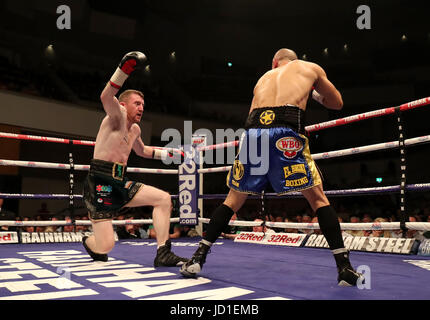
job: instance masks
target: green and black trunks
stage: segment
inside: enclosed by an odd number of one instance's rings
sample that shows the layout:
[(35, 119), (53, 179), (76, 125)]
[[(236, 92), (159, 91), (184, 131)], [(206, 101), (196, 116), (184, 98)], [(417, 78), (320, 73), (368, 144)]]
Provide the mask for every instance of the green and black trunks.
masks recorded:
[(93, 159), (91, 162), (90, 171), (84, 183), (84, 201), (89, 213), (89, 218), (93, 220), (109, 220), (114, 218), (117, 212), (133, 199), (143, 184), (138, 182), (130, 181), (125, 177), (126, 169), (126, 165), (119, 163), (115, 163)]

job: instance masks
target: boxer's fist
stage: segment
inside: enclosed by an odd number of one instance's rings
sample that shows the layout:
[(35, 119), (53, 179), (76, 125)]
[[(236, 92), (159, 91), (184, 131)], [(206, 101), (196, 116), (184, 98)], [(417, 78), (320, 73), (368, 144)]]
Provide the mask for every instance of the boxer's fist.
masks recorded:
[(184, 155), (183, 151), (182, 151), (178, 149), (170, 149), (166, 152), (168, 152), (168, 157), (173, 160), (173, 163), (177, 164), (181, 164), (183, 163), (185, 159), (185, 155)]
[(184, 154), (181, 150), (177, 149), (167, 148), (161, 148), (153, 147), (152, 146), (153, 150), (152, 158), (158, 160), (167, 161), (169, 165), (170, 164), (172, 163), (177, 164), (181, 164), (184, 162), (184, 158), (185, 158)]
[(320, 94), (315, 90), (313, 90), (312, 93), (312, 98), (316, 101), (323, 105), (324, 105), (324, 96), (323, 96)]
[(147, 60), (147, 57), (142, 53), (137, 51), (133, 51), (125, 55), (119, 65), (119, 69), (121, 69), (125, 74), (129, 75), (137, 69), (142, 68), (145, 64)]
[(143, 53), (136, 51), (128, 53), (124, 56), (119, 65), (117, 69), (111, 78), (110, 83), (113, 87), (119, 90), (127, 79), (131, 73), (140, 68), (143, 68), (147, 60), (146, 56)]

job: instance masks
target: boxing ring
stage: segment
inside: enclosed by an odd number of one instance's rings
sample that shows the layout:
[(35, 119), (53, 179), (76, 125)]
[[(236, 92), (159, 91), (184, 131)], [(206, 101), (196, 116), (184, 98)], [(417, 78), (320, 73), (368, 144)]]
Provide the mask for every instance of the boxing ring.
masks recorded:
[[(430, 291), (426, 285), (430, 280), (430, 255), (417, 255), (418, 241), (414, 240), (379, 244), (385, 251), (351, 250), (351, 260), (354, 267), (360, 266), (365, 270), (366, 284), (358, 288), (337, 287), (337, 272), (331, 252), (324, 247), (322, 238), (314, 248), (309, 244), (311, 235), (302, 235), (300, 247), (285, 245), (289, 236), (268, 239), (273, 243), (258, 243), (251, 235), (242, 242), (220, 238), (213, 246), (202, 271), (197, 279), (184, 279), (179, 272), (179, 268), (152, 268), (157, 244), (154, 240), (119, 240), (110, 255), (107, 263), (93, 262), (80, 243), (82, 235), (76, 234), (60, 243), (39, 234), (24, 235), (18, 234), (15, 243), (2, 244), (0, 252), (0, 300), (221, 300), (430, 300)], [(325, 192), (328, 197), (397, 194), (400, 198), (400, 221), (380, 223), (341, 223), (342, 230), (409, 230), (430, 231), (430, 223), (418, 222), (407, 222), (405, 198), (406, 193), (430, 191), (430, 183), (406, 184), (406, 148), (430, 142), (430, 135), (406, 139), (402, 126), (401, 112), (430, 105), (430, 98), (425, 98), (398, 106), (374, 111), (305, 127), (308, 133), (387, 115), (396, 115), (398, 120), (399, 140), (311, 155), (315, 161), (319, 161), (381, 150), (400, 149), (401, 179), (399, 185), (345, 190), (329, 190)], [(46, 199), (67, 201), (72, 209), (76, 200), (81, 200), (83, 196), (75, 192), (74, 175), (76, 171), (89, 171), (89, 165), (76, 165), (71, 154), (69, 164), (50, 163), (1, 159), (0, 165), (48, 169), (68, 170), (69, 174), (70, 194), (12, 194), (0, 193), (0, 199)], [(71, 222), (61, 221), (0, 221), (0, 226), (18, 227), (39, 226), (92, 225), (88, 220), (75, 220)], [(263, 224), (269, 227), (318, 230), (318, 223), (305, 223), (230, 221), (231, 226), (259, 226)], [(0, 138), (95, 146), (94, 141), (83, 141), (5, 133), (0, 133)], [(173, 251), (179, 256), (190, 257), (194, 252), (200, 238), (184, 238), (172, 240)], [(128, 168), (127, 173), (139, 173), (179, 175), (179, 170)], [(227, 143), (195, 148), (201, 154), (205, 151), (238, 146), (238, 140)], [(201, 177), (206, 174), (229, 171), (232, 167), (206, 168), (202, 166), (195, 173)], [(113, 221), (113, 225), (140, 224), (152, 224), (151, 219)], [(203, 194), (201, 187), (198, 191), (198, 200), (226, 198), (224, 194)], [(263, 200), (279, 197), (269, 193), (262, 197), (252, 196), (248, 198)], [(300, 198), (301, 193), (291, 193), (282, 198)], [(211, 220), (200, 216), (198, 220), (199, 224), (206, 224)], [(344, 237), (345, 241), (358, 248), (358, 243)], [(171, 222), (178, 223), (180, 218), (172, 218)], [(363, 242), (370, 244), (371, 240), (357, 239)]]

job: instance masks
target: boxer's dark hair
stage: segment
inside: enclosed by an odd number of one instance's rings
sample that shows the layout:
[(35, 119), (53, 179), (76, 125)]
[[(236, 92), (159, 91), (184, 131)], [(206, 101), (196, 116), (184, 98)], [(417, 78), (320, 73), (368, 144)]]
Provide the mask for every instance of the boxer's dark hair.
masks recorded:
[(128, 98), (131, 94), (135, 94), (139, 95), (142, 99), (144, 99), (144, 95), (141, 91), (135, 90), (125, 90), (119, 97), (119, 102), (123, 102), (128, 99)]

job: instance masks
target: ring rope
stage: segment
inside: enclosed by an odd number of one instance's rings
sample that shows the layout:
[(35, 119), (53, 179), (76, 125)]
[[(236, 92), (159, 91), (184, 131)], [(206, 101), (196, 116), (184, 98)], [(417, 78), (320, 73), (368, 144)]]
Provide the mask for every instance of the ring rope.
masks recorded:
[(430, 97), (426, 97), (421, 99), (406, 103), (403, 104), (397, 107), (391, 107), (368, 112), (347, 117), (318, 124), (309, 126), (305, 128), (307, 132), (313, 132), (348, 124), (351, 123), (373, 118), (383, 116), (390, 115), (395, 113), (397, 109), (402, 112), (429, 105), (430, 103)]
[[(0, 159), (0, 166), (11, 166), (24, 167), (35, 168), (54, 169), (69, 170), (70, 168), (69, 164), (50, 163), (44, 162), (24, 161), (10, 160)], [(127, 172), (132, 173), (139, 173), (162, 174), (168, 174), (175, 175), (180, 172), (176, 169), (159, 169), (137, 168), (133, 168), (129, 167), (131, 168), (127, 168)], [(89, 171), (90, 167), (89, 165), (74, 165), (74, 170), (79, 171)]]
[[(369, 152), (381, 150), (386, 150), (396, 148), (398, 148), (400, 145), (399, 141), (394, 141), (390, 142), (380, 143), (377, 144), (359, 147), (351, 148), (323, 153), (312, 155), (313, 159), (316, 160), (326, 159), (339, 157), (343, 156), (352, 155)], [(405, 140), (405, 146), (413, 146), (418, 144), (430, 142), (430, 135), (422, 136)]]
[[(381, 116), (388, 115), (395, 113), (397, 107), (401, 112), (425, 106), (430, 104), (430, 97), (426, 97), (421, 99), (406, 103), (396, 107), (392, 107), (368, 112), (330, 121), (308, 126), (304, 129), (308, 132), (313, 132), (346, 124), (359, 121)], [(4, 132), (0, 132), (0, 138), (8, 138), (12, 139), (36, 141), (69, 144), (95, 146), (95, 141), (77, 140), (73, 140), (61, 138), (37, 136), (31, 135), (6, 133)], [(239, 141), (230, 142), (221, 144), (198, 148), (197, 151), (201, 151), (212, 150), (220, 148), (238, 146)], [(175, 149), (167, 148), (167, 149), (180, 152), (180, 149)], [(166, 149), (159, 147), (153, 147), (155, 148)]]
[[(385, 193), (395, 193), (400, 191), (400, 185), (398, 186), (375, 187), (365, 188), (352, 189), (336, 190), (324, 191), (325, 195), (333, 197), (338, 196), (371, 195)], [(406, 186), (406, 189), (410, 191), (425, 191), (430, 190), (430, 183), (425, 183), (421, 184), (413, 184)], [(208, 200), (211, 199), (222, 199), (226, 196), (222, 194), (208, 194), (206, 195), (201, 195), (199, 198)], [(301, 198), (304, 196), (299, 192), (292, 192), (288, 194), (282, 195), (282, 197), (287, 198)], [(264, 195), (266, 199), (272, 199), (281, 197), (274, 193), (268, 193)], [(250, 195), (249, 198), (252, 199), (259, 199), (262, 197), (254, 195)]]
[[(334, 151), (316, 154), (312, 155), (313, 160), (318, 160), (334, 158), (351, 155), (353, 155), (381, 150), (386, 150), (391, 149), (398, 148), (400, 144), (399, 141), (391, 141), (393, 142), (388, 142), (365, 146), (350, 148)], [(405, 140), (405, 146), (412, 146), (423, 143), (430, 143), (430, 134), (425, 136), (418, 137)], [(222, 167), (201, 169), (198, 170), (198, 173), (202, 174), (211, 173), (226, 172), (231, 170), (231, 166), (226, 166)], [(0, 164), (1, 166), (1, 159)]]
[[(261, 226), (264, 224), (269, 227), (276, 228), (307, 229), (317, 230), (320, 229), (318, 223), (305, 223), (265, 222), (243, 221), (231, 220), (229, 223), (230, 226), (251, 227), (256, 226)], [(86, 220), (77, 220), (73, 223), (64, 221), (0, 221), (0, 226), (18, 227), (35, 226), (70, 226), (75, 225), (90, 226), (92, 221)], [(341, 229), (344, 230), (353, 230), (357, 231), (364, 230), (400, 230), (400, 222), (383, 222), (381, 223), (340, 223)], [(113, 220), (111, 224), (120, 226), (127, 225), (152, 224), (153, 219), (137, 219), (135, 220)], [(407, 222), (406, 227), (411, 230), (422, 231), (430, 231), (430, 222)], [(208, 224), (211, 220), (207, 218), (200, 218), (199, 220), (203, 223)], [(170, 223), (179, 223), (179, 218), (171, 218)]]
[[(66, 200), (70, 198), (70, 195), (66, 194), (16, 194), (0, 193), (0, 199), (21, 199), (26, 200), (24, 199), (41, 200)], [(83, 195), (74, 195), (73, 197), (76, 199), (83, 199)], [(176, 195), (172, 195), (171, 197), (172, 199), (176, 199), (180, 196)]]
[[(64, 219), (59, 221), (0, 221), (0, 226), (8, 226), (12, 227), (14, 226), (18, 227), (33, 226), (37, 227), (40, 226), (69, 226), (76, 225), (91, 226), (92, 222), (88, 220), (75, 220), (75, 222), (66, 222)], [(148, 224), (153, 224), (153, 219), (136, 219), (134, 220), (112, 220), (113, 225), (127, 225)], [(171, 218), (170, 221), (172, 223), (179, 223), (179, 218)]]
[[(306, 127), (306, 131), (311, 132), (338, 126), (371, 118), (391, 114), (396, 112), (409, 110), (430, 104), (430, 97), (403, 104), (400, 106), (373, 111)], [(9, 138), (38, 141), (95, 146), (95, 142), (80, 140), (72, 140), (66, 139), (4, 133), (0, 133), (0, 138)], [(52, 168), (69, 170), (71, 165), (35, 162), (4, 160), (0, 160), (0, 165), (13, 165), (29, 167), (48, 168)], [(386, 149), (398, 147), (399, 141), (357, 148), (352, 148), (333, 152), (331, 157), (336, 157), (343, 156), (346, 150), (354, 154), (382, 149)], [(371, 193), (397, 191), (403, 186), (397, 186), (393, 187), (368, 188), (349, 190), (355, 194), (367, 192), (372, 189)], [(129, 168), (128, 172), (143, 173), (153, 173), (178, 174), (179, 170), (147, 169)], [(318, 224), (310, 224), (276, 223), (267, 222), (266, 226), (275, 226), (279, 224), (284, 227), (311, 228), (319, 228)], [(233, 146), (237, 146), (240, 142), (235, 141), (227, 143), (199, 148), (198, 147), (197, 151), (211, 150)], [(413, 230), (416, 227), (424, 228), (418, 230), (430, 230), (430, 223), (406, 223), (406, 227)], [(405, 145), (412, 145), (417, 143), (428, 142), (430, 136), (424, 136), (406, 140)], [(199, 170), (199, 173), (223, 172), (232, 167), (224, 167), (220, 168), (215, 168)], [(145, 220), (136, 220), (137, 222), (113, 221), (113, 224), (140, 224), (145, 222)], [(372, 224), (354, 224), (360, 227), (366, 225), (370, 225), (378, 230), (382, 230), (384, 223)], [(337, 190), (335, 191), (327, 191), (327, 195), (334, 192), (333, 195), (346, 195), (346, 190)], [(88, 171), (90, 166), (76, 165), (74, 170)], [(419, 189), (424, 189), (428, 188), (430, 184), (418, 184), (410, 186)], [(400, 227), (400, 223), (387, 223), (386, 227), (393, 227), (395, 231)], [(83, 220), (84, 221), (76, 221), (72, 224), (82, 223), (87, 224), (91, 224), (91, 222)], [(13, 225), (23, 226), (25, 222), (18, 222), (12, 221)], [(321, 158), (327, 159), (329, 153), (324, 153)], [(64, 195), (68, 198), (73, 197), (73, 195)], [(40, 221), (37, 223), (49, 223)], [(364, 230), (362, 229), (350, 229), (353, 230)], [(418, 141), (411, 143), (414, 139)], [(7, 221), (2, 221), (1, 225)], [(6, 194), (0, 194), (0, 197)], [(223, 171), (216, 171), (221, 169)], [(206, 172), (202, 171), (209, 170)]]
[[(21, 140), (35, 141), (46, 142), (66, 144), (77, 145), (95, 146), (95, 141), (77, 140), (73, 140), (61, 138), (51, 137), (36, 136), (32, 135), (18, 134), (0, 132), (0, 138), (5, 138)], [(180, 149), (149, 146), (154, 149), (164, 150), (176, 152), (181, 153)]]
[[(327, 159), (369, 152), (381, 150), (386, 150), (396, 148), (400, 145), (399, 141), (391, 141), (393, 142), (388, 142), (365, 146), (350, 148), (311, 155), (314, 160)], [(29, 161), (24, 161), (0, 159), (0, 166), (10, 166), (27, 167), (36, 168), (55, 169), (70, 170), (70, 164), (64, 164)], [(175, 169), (159, 169), (137, 168), (127, 168), (127, 172), (134, 173), (165, 174), (178, 174), (179, 171)], [(426, 135), (405, 140), (405, 144), (407, 147), (423, 143), (430, 143), (430, 135)], [(222, 167), (201, 169), (197, 170), (199, 174), (223, 172), (227, 172), (231, 169), (231, 165)], [(74, 165), (74, 170), (81, 171), (88, 171), (90, 167), (89, 165)]]
[[(303, 229), (311, 229), (316, 230), (320, 229), (319, 224), (317, 223), (308, 223), (276, 222), (265, 222), (243, 221), (231, 220), (228, 225), (232, 226), (247, 227), (260, 226), (264, 225), (269, 227), (278, 228)], [(358, 231), (365, 230), (400, 230), (400, 222), (383, 222), (381, 223), (340, 223), (341, 229), (344, 230), (354, 230)], [(406, 224), (407, 228), (411, 230), (424, 231), (430, 231), (430, 222), (407, 222)], [(205, 224), (209, 224), (210, 219), (206, 218), (201, 218), (198, 220)]]
[[(388, 186), (384, 187), (376, 187), (352, 189), (334, 190), (325, 191), (325, 194), (332, 197), (337, 196), (366, 195), (371, 195), (385, 193), (394, 193), (400, 190), (401, 186)], [(0, 199), (39, 199), (62, 200), (69, 199), (70, 195), (66, 194), (14, 194), (0, 193)], [(405, 186), (407, 191), (425, 191), (430, 190), (430, 183), (424, 183), (420, 184), (413, 184)], [(204, 200), (217, 199), (224, 199), (226, 194), (207, 194), (205, 195), (200, 195), (199, 198)], [(282, 196), (286, 198), (300, 198), (304, 196), (299, 192), (293, 192)], [(267, 193), (264, 198), (269, 199), (278, 198), (281, 197), (274, 193)], [(261, 199), (261, 196), (250, 195), (249, 199)], [(83, 195), (74, 195), (74, 199), (82, 199)], [(174, 200), (179, 197), (178, 195), (173, 195), (171, 196)]]
[[(305, 127), (305, 130), (310, 133), (310, 132), (314, 132), (329, 128), (335, 127), (372, 118), (393, 114), (398, 110), (402, 112), (416, 108), (425, 106), (430, 104), (430, 96), (425, 98), (406, 103), (400, 106), (387, 108), (354, 115), (347, 117), (317, 124)], [(231, 147), (235, 147), (239, 145), (239, 141), (233, 141), (225, 143), (209, 146), (197, 148), (197, 152), (224, 148)]]

